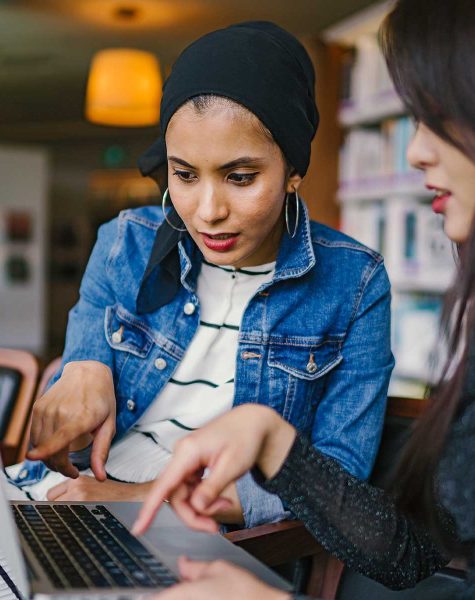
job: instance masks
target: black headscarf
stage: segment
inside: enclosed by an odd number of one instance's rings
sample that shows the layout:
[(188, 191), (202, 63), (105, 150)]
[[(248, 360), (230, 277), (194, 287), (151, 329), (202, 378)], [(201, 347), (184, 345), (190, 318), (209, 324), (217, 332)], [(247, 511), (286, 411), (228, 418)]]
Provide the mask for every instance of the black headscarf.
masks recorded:
[[(271, 22), (257, 21), (242, 23), (209, 33), (188, 46), (178, 58), (169, 77), (164, 84), (161, 105), (159, 139), (139, 158), (139, 167), (143, 175), (159, 176), (160, 171), (166, 167), (167, 161), (165, 134), (170, 120), (175, 112), (192, 97), (208, 94), (218, 95), (234, 100), (254, 113), (269, 130), (290, 165), (303, 177), (306, 173), (310, 158), (311, 143), (319, 124), (319, 116), (315, 101), (315, 74), (310, 58), (301, 43), (291, 34)], [(159, 228), (137, 300), (137, 312), (142, 313), (153, 311), (174, 299), (180, 284), (180, 268), (177, 247), (181, 234), (170, 227), (166, 221)], [(174, 223), (180, 223), (173, 208), (167, 216)]]

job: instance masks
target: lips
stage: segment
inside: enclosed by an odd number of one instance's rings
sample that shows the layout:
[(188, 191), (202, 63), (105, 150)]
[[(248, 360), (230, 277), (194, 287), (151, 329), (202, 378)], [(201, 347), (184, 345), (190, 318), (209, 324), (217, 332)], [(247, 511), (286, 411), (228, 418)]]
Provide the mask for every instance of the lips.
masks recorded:
[(437, 214), (444, 214), (446, 209), (447, 204), (452, 195), (450, 191), (444, 189), (429, 185), (425, 186), (430, 190), (436, 192), (436, 196), (434, 198), (432, 202), (432, 210)]
[(211, 234), (202, 232), (201, 235), (204, 243), (206, 247), (214, 251), (221, 252), (226, 252), (230, 250), (236, 243), (240, 234), (228, 233), (221, 233)]

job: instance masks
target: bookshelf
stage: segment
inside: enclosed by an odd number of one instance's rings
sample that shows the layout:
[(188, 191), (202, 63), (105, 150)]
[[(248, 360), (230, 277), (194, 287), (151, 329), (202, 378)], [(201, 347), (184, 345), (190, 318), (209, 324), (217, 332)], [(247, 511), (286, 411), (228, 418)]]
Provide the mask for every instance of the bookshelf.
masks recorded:
[(404, 106), (401, 100), (394, 90), (389, 88), (381, 90), (368, 99), (364, 105), (358, 104), (353, 100), (350, 99), (342, 100), (339, 111), (339, 121), (342, 126), (347, 127), (377, 123), (387, 117), (405, 114)]
[(430, 198), (432, 194), (423, 186), (423, 176), (418, 172), (402, 174), (395, 174), (376, 176), (365, 179), (357, 179), (347, 182), (341, 182), (338, 191), (338, 198), (340, 203), (376, 200), (393, 196), (404, 196), (426, 198)]
[(342, 69), (341, 96), (338, 119), (343, 138), (339, 159), (339, 180), (337, 198), (341, 211), (341, 230), (383, 254), (392, 286), (392, 345), (396, 363), (390, 387), (390, 395), (422, 397), (426, 385), (433, 377), (433, 350), (436, 343), (442, 299), (454, 276), (455, 265), (452, 245), (443, 232), (442, 218), (431, 211), (431, 193), (424, 187), (424, 174), (411, 168), (406, 159), (406, 149), (414, 133), (414, 125), (405, 111), (403, 104), (394, 89), (378, 46), (377, 32), (382, 21), (393, 4), (389, 0), (372, 5), (326, 31), (323, 38), (327, 44), (339, 46), (342, 52)]

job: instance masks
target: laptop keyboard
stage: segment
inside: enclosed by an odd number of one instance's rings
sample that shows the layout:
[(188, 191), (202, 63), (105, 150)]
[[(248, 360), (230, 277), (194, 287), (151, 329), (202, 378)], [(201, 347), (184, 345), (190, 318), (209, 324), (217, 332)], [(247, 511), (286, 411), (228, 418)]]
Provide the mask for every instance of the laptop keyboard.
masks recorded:
[(91, 512), (83, 505), (63, 505), (19, 504), (13, 506), (17, 527), (56, 588), (71, 588), (150, 587), (169, 586), (178, 581), (169, 569), (148, 551), (146, 547), (136, 538), (102, 505), (95, 506)]

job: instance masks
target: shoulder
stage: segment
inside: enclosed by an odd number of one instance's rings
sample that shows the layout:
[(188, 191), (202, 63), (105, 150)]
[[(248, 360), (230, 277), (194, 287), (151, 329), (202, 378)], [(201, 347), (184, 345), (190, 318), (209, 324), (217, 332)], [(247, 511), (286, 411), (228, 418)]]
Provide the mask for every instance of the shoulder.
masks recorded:
[(121, 232), (126, 228), (134, 228), (139, 230), (148, 231), (155, 233), (163, 221), (163, 213), (160, 207), (156, 206), (146, 206), (138, 208), (132, 209), (127, 209), (120, 212), (118, 216), (106, 223), (100, 226), (99, 231), (99, 235), (106, 235), (112, 233), (116, 234)]
[(101, 225), (98, 230), (96, 247), (95, 250), (103, 255), (104, 253), (111, 258), (129, 248), (135, 246), (139, 248), (148, 247), (150, 243), (153, 243), (157, 230), (163, 221), (163, 213), (160, 207), (156, 206), (148, 206), (135, 209), (129, 209), (121, 211), (115, 218)]
[(104, 224), (99, 228), (97, 241), (91, 259), (93, 265), (102, 270), (105, 266), (106, 272), (114, 288), (115, 283), (122, 284), (124, 279), (141, 281), (149, 259), (158, 230), (163, 221), (163, 213), (160, 207), (151, 206), (121, 211), (117, 217)]
[(311, 221), (310, 225), (311, 239), (318, 272), (328, 280), (333, 281), (340, 289), (350, 289), (356, 286), (361, 292), (369, 282), (377, 283), (378, 289), (389, 290), (390, 285), (384, 264), (384, 259), (380, 254), (341, 232), (317, 222)]
[(311, 240), (315, 251), (325, 251), (325, 249), (336, 251), (341, 254), (350, 253), (360, 254), (368, 259), (377, 263), (383, 262), (383, 258), (380, 254), (345, 234), (337, 230), (315, 221), (310, 221)]

